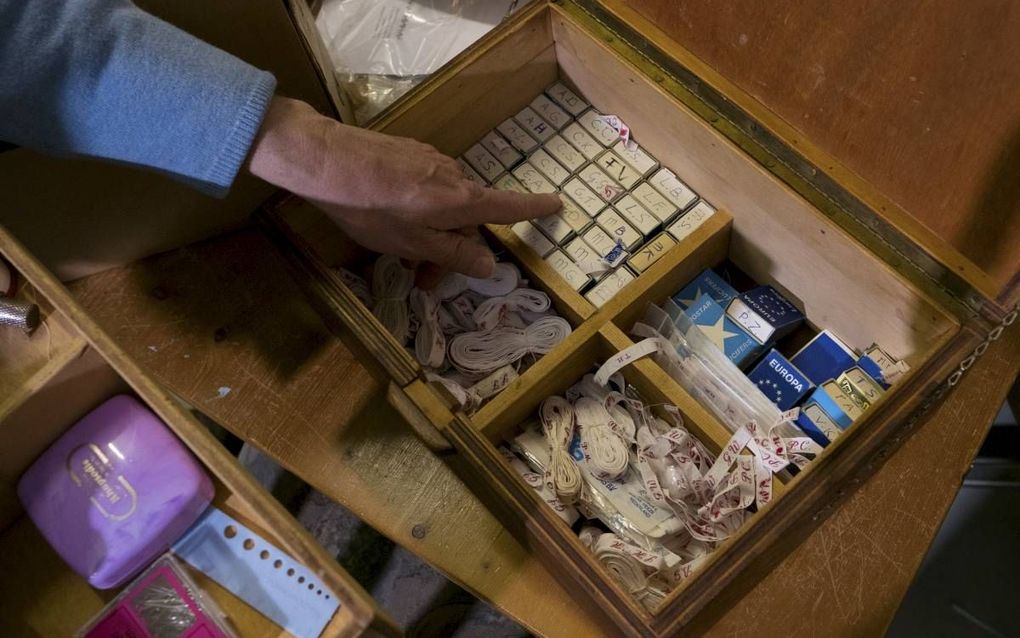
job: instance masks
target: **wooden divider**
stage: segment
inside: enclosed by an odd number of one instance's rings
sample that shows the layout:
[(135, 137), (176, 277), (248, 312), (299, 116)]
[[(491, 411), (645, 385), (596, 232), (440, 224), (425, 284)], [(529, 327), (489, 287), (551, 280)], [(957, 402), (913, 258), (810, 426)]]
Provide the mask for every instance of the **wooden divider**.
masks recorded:
[(576, 327), (593, 315), (595, 311), (594, 306), (575, 290), (543, 259), (528, 246), (507, 226), (488, 225), (486, 229), (513, 257), (514, 261), (521, 267), (522, 271), (529, 279), (533, 288), (542, 289), (548, 293), (555, 309)]
[(13, 411), (37, 389), (41, 387), (72, 359), (80, 354), (85, 346), (85, 342), (72, 328), (66, 318), (52, 308), (29, 284), (20, 289), (14, 299), (40, 305), (41, 323), (30, 335), (14, 327), (0, 326), (0, 420)]
[[(648, 394), (647, 398), (657, 402), (669, 403), (677, 407), (684, 416), (687, 429), (704, 443), (712, 453), (717, 454), (725, 445), (731, 435), (724, 425), (675, 381), (658, 365), (650, 359), (641, 359), (630, 365), (635, 376), (641, 380), (639, 387), (643, 394)], [(633, 341), (612, 323), (606, 323), (600, 333), (606, 344), (606, 349), (612, 353), (621, 351), (632, 345)]]

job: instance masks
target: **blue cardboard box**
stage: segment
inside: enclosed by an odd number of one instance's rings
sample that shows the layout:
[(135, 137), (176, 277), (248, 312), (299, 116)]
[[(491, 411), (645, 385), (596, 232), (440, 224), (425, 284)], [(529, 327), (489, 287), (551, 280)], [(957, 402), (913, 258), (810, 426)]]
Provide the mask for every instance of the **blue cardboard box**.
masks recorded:
[(865, 354), (860, 357), (857, 362), (857, 366), (867, 374), (884, 389), (888, 389), (892, 386), (885, 380), (882, 368), (869, 356)]
[(732, 301), (726, 310), (734, 320), (763, 344), (770, 344), (792, 332), (804, 321), (804, 315), (790, 302), (772, 287), (767, 285), (759, 286), (739, 295)]
[(857, 403), (854, 398), (846, 392), (836, 380), (831, 380), (819, 385), (819, 389), (824, 390), (825, 392), (840, 410), (849, 417), (852, 422), (863, 416), (865, 408)]
[(825, 330), (818, 334), (790, 359), (791, 363), (801, 371), (817, 386), (831, 379), (835, 379), (841, 374), (856, 364), (857, 356), (850, 347), (829, 331)]
[[(848, 428), (853, 422), (852, 418), (828, 395), (823, 388), (816, 388), (809, 397), (802, 407), (802, 411), (807, 412), (810, 418), (812, 411), (811, 406), (815, 406), (835, 425), (841, 430)], [(813, 418), (811, 419), (817, 423), (818, 419)]]
[(803, 430), (814, 440), (823, 446), (837, 439), (843, 431), (821, 407), (818, 403), (810, 400), (802, 408), (796, 423)]
[(673, 301), (678, 304), (681, 308), (686, 309), (700, 301), (703, 296), (709, 296), (723, 308), (727, 307), (731, 300), (737, 297), (737, 292), (725, 281), (711, 269), (706, 269), (672, 297)]
[(685, 313), (698, 328), (735, 364), (742, 369), (751, 364), (764, 348), (727, 316), (722, 307), (707, 294), (701, 296), (697, 304), (687, 308)]
[(773, 348), (748, 374), (749, 379), (756, 384), (765, 395), (782, 410), (788, 410), (797, 405), (814, 387), (810, 380), (781, 354)]
[(794, 423), (809, 436), (814, 441), (824, 448), (832, 441), (814, 422), (811, 418), (807, 416), (805, 412), (801, 411)]
[(853, 424), (853, 417), (844, 410), (823, 387), (818, 387), (812, 393), (804, 404), (802, 410), (807, 411), (812, 404), (817, 405), (822, 411), (840, 430), (844, 430)]

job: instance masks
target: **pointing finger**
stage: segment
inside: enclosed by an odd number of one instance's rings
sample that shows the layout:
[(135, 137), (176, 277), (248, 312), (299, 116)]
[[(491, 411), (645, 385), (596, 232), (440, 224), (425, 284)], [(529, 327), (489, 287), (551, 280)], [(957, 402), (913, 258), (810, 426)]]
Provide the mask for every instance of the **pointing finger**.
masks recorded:
[(455, 215), (456, 219), (452, 221), (459, 226), (479, 225), (485, 223), (509, 224), (521, 221), (546, 216), (556, 212), (562, 207), (562, 202), (556, 194), (530, 194), (486, 188), (479, 188), (466, 206)]

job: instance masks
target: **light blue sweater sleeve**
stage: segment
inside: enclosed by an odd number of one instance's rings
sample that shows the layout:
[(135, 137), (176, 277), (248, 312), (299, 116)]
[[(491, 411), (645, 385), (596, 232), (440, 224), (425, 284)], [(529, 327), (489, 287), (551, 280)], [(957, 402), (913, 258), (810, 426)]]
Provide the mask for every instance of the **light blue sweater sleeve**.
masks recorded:
[(273, 94), (275, 78), (139, 9), (127, 0), (0, 0), (0, 140), (52, 154), (87, 156), (151, 168), (190, 183), (211, 194), (223, 196), (230, 187), (247, 154)]

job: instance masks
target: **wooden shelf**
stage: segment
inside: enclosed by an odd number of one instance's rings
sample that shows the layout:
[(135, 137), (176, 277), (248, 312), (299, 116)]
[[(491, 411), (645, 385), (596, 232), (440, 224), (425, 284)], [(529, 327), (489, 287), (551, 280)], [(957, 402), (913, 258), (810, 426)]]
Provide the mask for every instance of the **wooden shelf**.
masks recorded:
[(84, 351), (86, 342), (69, 324), (65, 318), (40, 299), (35, 290), (28, 286), (18, 292), (17, 299), (39, 304), (42, 316), (42, 323), (31, 335), (12, 327), (0, 327), (0, 422), (70, 362)]
[[(0, 617), (6, 620), (4, 635), (29, 636), (72, 636), (121, 592), (121, 588), (102, 591), (91, 587), (87, 581), (68, 567), (50, 546), (29, 518), (23, 515), (0, 533)], [(279, 638), (290, 635), (276, 624), (204, 575), (185, 564), (188, 573), (199, 586), (222, 610), (237, 633), (245, 638)], [(230, 495), (219, 492), (215, 503), (233, 516), (238, 516), (227, 503), (234, 503)]]

